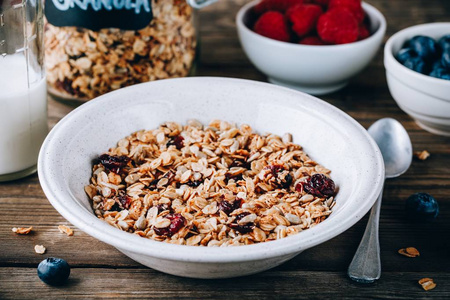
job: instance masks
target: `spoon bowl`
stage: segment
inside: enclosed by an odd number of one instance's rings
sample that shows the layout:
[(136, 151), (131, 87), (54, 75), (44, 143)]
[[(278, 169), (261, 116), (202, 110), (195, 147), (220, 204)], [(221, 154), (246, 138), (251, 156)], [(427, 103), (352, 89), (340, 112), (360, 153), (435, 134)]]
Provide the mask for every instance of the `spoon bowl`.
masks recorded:
[(372, 124), (368, 130), (369, 134), (374, 138), (382, 153), (385, 166), (385, 178), (394, 178), (399, 176), (406, 172), (411, 164), (412, 160), (412, 145), (408, 134), (404, 127), (396, 120), (391, 118), (383, 118)]
[[(394, 178), (399, 176), (407, 171), (412, 161), (412, 145), (408, 134), (404, 127), (397, 121), (391, 118), (383, 118), (374, 123), (368, 130), (369, 133), (376, 142), (382, 154), (385, 166), (385, 178)], [(348, 269), (348, 275), (353, 280), (362, 283), (371, 283), (380, 278), (381, 274), (380, 248), (378, 234), (380, 209), (383, 193), (382, 190), (379, 196), (371, 210), (368, 223), (362, 239), (358, 248)]]

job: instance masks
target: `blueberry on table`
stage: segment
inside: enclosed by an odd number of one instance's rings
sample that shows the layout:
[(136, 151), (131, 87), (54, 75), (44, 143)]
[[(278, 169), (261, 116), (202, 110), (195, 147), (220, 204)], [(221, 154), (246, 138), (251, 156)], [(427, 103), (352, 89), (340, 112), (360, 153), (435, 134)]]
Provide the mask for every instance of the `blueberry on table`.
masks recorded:
[(439, 39), (438, 43), (440, 46), (442, 50), (450, 49), (450, 34), (446, 35)]
[(412, 57), (407, 59), (406, 59), (404, 63), (402, 64), (406, 67), (417, 72), (424, 74), (428, 73), (428, 67), (425, 61), (420, 57)]
[(408, 198), (406, 202), (406, 211), (408, 218), (414, 221), (431, 221), (435, 219), (439, 213), (439, 207), (438, 203), (434, 197), (429, 194), (425, 193), (415, 193)]
[(424, 60), (427, 61), (431, 61), (435, 59), (439, 54), (440, 50), (438, 45), (435, 40), (429, 37), (425, 36), (416, 36), (412, 38), (411, 38), (409, 42), (408, 43), (409, 48), (410, 48), (420, 57)]
[(65, 283), (68, 278), (70, 274), (70, 267), (66, 261), (62, 259), (58, 258), (49, 257), (44, 260), (38, 265), (37, 272), (39, 278), (45, 283), (51, 285), (61, 285)]
[(406, 60), (417, 57), (417, 54), (410, 48), (402, 48), (397, 54), (396, 58), (400, 63), (404, 64)]

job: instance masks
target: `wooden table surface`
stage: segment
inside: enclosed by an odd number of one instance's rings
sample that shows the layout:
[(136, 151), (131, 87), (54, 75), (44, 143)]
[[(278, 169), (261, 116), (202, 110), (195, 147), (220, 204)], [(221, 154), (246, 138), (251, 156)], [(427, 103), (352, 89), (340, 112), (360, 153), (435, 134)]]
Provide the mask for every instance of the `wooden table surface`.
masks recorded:
[[(399, 298), (408, 299), (431, 298), (450, 298), (450, 138), (433, 135), (419, 128), (412, 119), (400, 110), (389, 93), (386, 83), (381, 50), (375, 60), (343, 90), (321, 98), (345, 111), (366, 127), (381, 117), (392, 117), (400, 121), (408, 130), (415, 151), (427, 149), (432, 156), (424, 161), (414, 160), (408, 172), (399, 178), (388, 180), (385, 187), (380, 224), (381, 257), (383, 269), (381, 279), (373, 284), (366, 285), (353, 282), (347, 278), (346, 271), (361, 238), (367, 221), (367, 216), (346, 232), (331, 240), (307, 251), (278, 267), (262, 273), (237, 279), (204, 280), (175, 277), (144, 267), (125, 256), (114, 248), (91, 237), (76, 228), (74, 236), (68, 237), (58, 232), (57, 226), (63, 224), (71, 226), (49, 203), (40, 187), (37, 175), (13, 182), (0, 184), (0, 211), (4, 213), (0, 221), (0, 299), (21, 298), (43, 299), (84, 298), (214, 298), (218, 299), (243, 298), (261, 299), (316, 298)], [(235, 28), (234, 17), (239, 7), (248, 1), (242, 0), (221, 0), (200, 12), (202, 44), (198, 75), (235, 77), (266, 81), (265, 77), (252, 66), (240, 47)], [(415, 24), (450, 20), (450, 0), (368, 0), (384, 14), (388, 22), (387, 37), (399, 30)], [(404, 218), (405, 199), (414, 192), (426, 192), (433, 195), (440, 203), (440, 214), (434, 223), (412, 224)], [(46, 256), (62, 257), (72, 265), (71, 277), (67, 285), (57, 288), (47, 286), (38, 279), (35, 269), (38, 263)], [(73, 108), (49, 100), (49, 117), (51, 127)], [(418, 258), (406, 258), (397, 253), (398, 249), (410, 246), (416, 247), (422, 255)], [(416, 281), (424, 277), (432, 277), (438, 286), (433, 290), (425, 292)], [(10, 229), (15, 226), (33, 226), (34, 233), (27, 236), (15, 235)], [(47, 253), (43, 256), (35, 253), (33, 248), (38, 243), (47, 247)]]

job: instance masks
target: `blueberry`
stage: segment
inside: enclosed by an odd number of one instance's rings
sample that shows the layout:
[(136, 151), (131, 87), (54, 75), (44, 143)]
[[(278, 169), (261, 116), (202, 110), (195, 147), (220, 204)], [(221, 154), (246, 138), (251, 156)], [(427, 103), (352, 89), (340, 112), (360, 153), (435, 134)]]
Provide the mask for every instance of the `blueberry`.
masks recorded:
[(408, 59), (417, 57), (417, 55), (412, 49), (408, 48), (402, 48), (397, 54), (396, 58), (400, 63), (404, 64), (404, 62)]
[(410, 58), (409, 58), (402, 64), (406, 67), (417, 72), (424, 74), (426, 74), (429, 68), (426, 63), (422, 58), (418, 57), (412, 57)]
[(448, 80), (450, 80), (450, 72), (448, 69), (436, 67), (436, 68), (433, 69), (429, 75), (432, 77)]
[(58, 258), (49, 257), (44, 260), (39, 264), (37, 269), (37, 273), (40, 279), (45, 283), (51, 285), (62, 285), (68, 278), (70, 274), (70, 267), (66, 261), (62, 259)]
[(449, 48), (445, 49), (442, 54), (441, 61), (442, 64), (445, 68), (450, 69), (450, 46)]
[(435, 40), (429, 37), (425, 36), (416, 36), (412, 38), (411, 38), (409, 42), (408, 41), (409, 48), (410, 48), (420, 57), (426, 61), (430, 61), (434, 60), (438, 55), (439, 57), (439, 47)]
[(443, 36), (443, 37), (439, 39), (438, 44), (440, 45), (441, 49), (445, 50), (446, 49), (450, 49), (450, 34), (449, 34), (445, 36)]
[(437, 216), (439, 212), (439, 207), (437, 202), (434, 197), (426, 193), (415, 193), (408, 198), (406, 202), (406, 212), (409, 219), (416, 221), (429, 221), (434, 220)]

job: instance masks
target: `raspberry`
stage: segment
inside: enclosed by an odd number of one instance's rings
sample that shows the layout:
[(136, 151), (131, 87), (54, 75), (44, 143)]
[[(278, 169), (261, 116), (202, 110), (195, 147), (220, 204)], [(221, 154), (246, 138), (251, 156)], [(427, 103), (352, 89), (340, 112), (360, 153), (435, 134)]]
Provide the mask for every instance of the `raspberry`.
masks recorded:
[(256, 22), (254, 26), (254, 31), (259, 34), (266, 37), (277, 40), (282, 41), (289, 42), (290, 38), (289, 30), (286, 19), (282, 13), (273, 11), (270, 11), (263, 14)]
[(303, 0), (263, 0), (257, 4), (254, 8), (254, 11), (259, 15), (264, 13), (268, 11), (275, 11), (284, 12), (290, 7), (294, 5), (303, 3), (305, 1)]
[(320, 17), (317, 24), (317, 31), (320, 38), (325, 42), (335, 44), (342, 44), (351, 43), (356, 41), (359, 35), (358, 24), (354, 16), (348, 9), (344, 8), (336, 8), (332, 10), (327, 12)]
[(304, 36), (312, 32), (316, 26), (318, 19), (323, 12), (320, 6), (312, 4), (303, 4), (305, 5), (300, 4), (289, 8), (286, 14), (287, 19), (292, 23), (292, 30), (300, 37)]
[(319, 37), (315, 36), (307, 36), (309, 37), (305, 37), (299, 41), (299, 44), (308, 45), (326, 45)]
[(370, 36), (370, 33), (366, 25), (364, 23), (359, 25), (359, 33), (358, 40), (363, 40)]
[(330, 10), (336, 8), (340, 8), (344, 7), (347, 8), (354, 14), (356, 19), (357, 19), (358, 23), (362, 23), (364, 19), (365, 15), (364, 11), (361, 4), (361, 0), (330, 0), (329, 3), (328, 9)]

